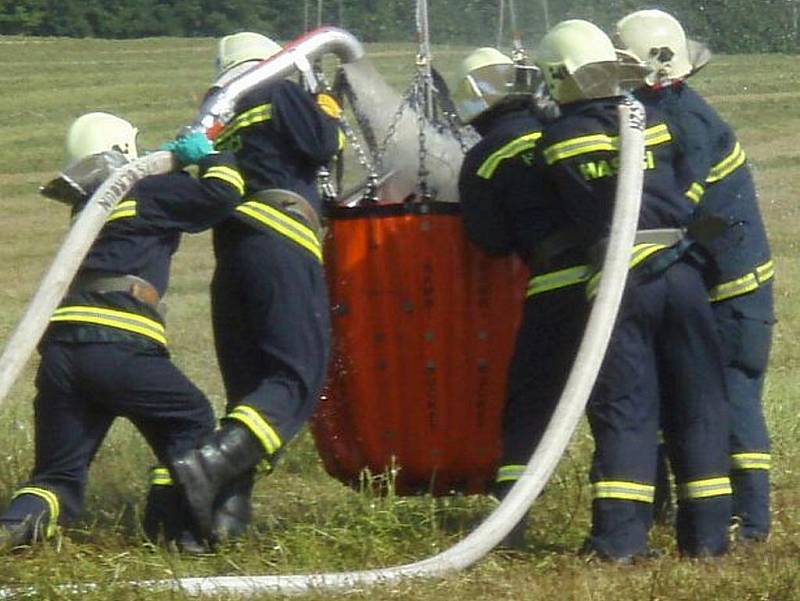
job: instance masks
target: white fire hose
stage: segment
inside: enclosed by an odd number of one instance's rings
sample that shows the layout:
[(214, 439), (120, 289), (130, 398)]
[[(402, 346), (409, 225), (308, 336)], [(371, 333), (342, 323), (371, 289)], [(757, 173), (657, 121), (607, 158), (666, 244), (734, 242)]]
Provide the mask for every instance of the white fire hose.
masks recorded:
[[(561, 458), (583, 413), (607, 347), (622, 297), (638, 220), (643, 176), (644, 146), (644, 111), (640, 104), (632, 102), (620, 106), (620, 164), (615, 207), (601, 281), (576, 359), (554, 414), (522, 477), (498, 506), (479, 527), (454, 546), (432, 557), (406, 565), (362, 571), (300, 575), (205, 577), (129, 582), (130, 587), (152, 590), (179, 590), (189, 595), (224, 594), (252, 595), (267, 592), (291, 593), (349, 589), (410, 578), (437, 577), (465, 569), (480, 560), (505, 537), (538, 497)], [(146, 176), (171, 171), (176, 166), (169, 152), (155, 152), (121, 168), (93, 195), (73, 225), (18, 326), (12, 334), (0, 359), (0, 405), (6, 397), (46, 329), (50, 315), (56, 309), (84, 258), (111, 211), (137, 181)], [(223, 121), (236, 98), (245, 88), (233, 95), (223, 88), (217, 100), (209, 99), (209, 107), (195, 123), (207, 126)], [(354, 58), (359, 57), (359, 48), (340, 30), (325, 27), (323, 33), (330, 35), (335, 50)], [(89, 590), (98, 588), (96, 583), (64, 585), (65, 590)], [(30, 591), (7, 588), (0, 590), (0, 598), (10, 598)], [(255, 68), (243, 76), (249, 86), (259, 82)], [(307, 37), (304, 43), (318, 53), (326, 48)], [(282, 73), (290, 58), (277, 55), (275, 63)]]
[(111, 212), (137, 181), (149, 175), (169, 172), (176, 168), (172, 154), (162, 151), (150, 154), (122, 167), (97, 190), (81, 211), (73, 224), (18, 325), (11, 335), (0, 358), (0, 406), (2, 404), (48, 326), (50, 316), (60, 303), (79, 267)]
[[(290, 575), (197, 577), (129, 582), (130, 587), (149, 590), (175, 590), (191, 596), (231, 594), (244, 596), (271, 592), (284, 594), (353, 589), (411, 578), (430, 578), (439, 577), (468, 568), (486, 555), (505, 537), (538, 497), (560, 460), (578, 424), (595, 381), (608, 345), (622, 297), (628, 271), (629, 260), (637, 227), (643, 179), (644, 141), (644, 110), (640, 104), (632, 102), (620, 105), (620, 166), (615, 207), (601, 281), (578, 353), (558, 405), (541, 441), (529, 461), (523, 474), (504, 499), (479, 527), (454, 546), (432, 557), (413, 563), (392, 567), (351, 572)], [(78, 590), (97, 589), (97, 583), (65, 585), (65, 589)], [(0, 599), (21, 593), (20, 589), (0, 589)]]

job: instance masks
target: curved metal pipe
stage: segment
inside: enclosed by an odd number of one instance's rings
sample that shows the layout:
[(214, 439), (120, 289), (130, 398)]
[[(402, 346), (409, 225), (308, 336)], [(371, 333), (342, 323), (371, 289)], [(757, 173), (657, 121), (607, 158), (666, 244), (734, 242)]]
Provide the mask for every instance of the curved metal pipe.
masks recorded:
[[(630, 255), (637, 227), (643, 179), (644, 143), (644, 109), (638, 102), (629, 101), (619, 107), (621, 145), (620, 158), (621, 166), (617, 186), (615, 207), (601, 281), (578, 353), (558, 405), (541, 441), (527, 464), (524, 474), (505, 498), (480, 526), (457, 544), (443, 552), (418, 562), (387, 568), (351, 572), (295, 575), (204, 577), (130, 582), (131, 587), (150, 590), (177, 590), (192, 596), (219, 594), (253, 595), (266, 592), (291, 593), (349, 589), (361, 586), (388, 583), (407, 578), (438, 577), (467, 568), (482, 558), (506, 536), (539, 495), (564, 452), (583, 413), (608, 345), (625, 286)], [(96, 584), (64, 586), (70, 590), (97, 589)], [(20, 590), (0, 589), (0, 598), (20, 594)]]
[(336, 27), (321, 27), (302, 36), (288, 45), (279, 53), (260, 63), (233, 80), (223, 88), (210, 95), (202, 104), (198, 117), (189, 128), (195, 131), (205, 131), (213, 139), (221, 128), (233, 117), (236, 101), (254, 87), (273, 79), (288, 76), (297, 71), (310, 72), (310, 63), (328, 53), (336, 55), (342, 63), (356, 62), (365, 56), (365, 51), (360, 41), (347, 31)]

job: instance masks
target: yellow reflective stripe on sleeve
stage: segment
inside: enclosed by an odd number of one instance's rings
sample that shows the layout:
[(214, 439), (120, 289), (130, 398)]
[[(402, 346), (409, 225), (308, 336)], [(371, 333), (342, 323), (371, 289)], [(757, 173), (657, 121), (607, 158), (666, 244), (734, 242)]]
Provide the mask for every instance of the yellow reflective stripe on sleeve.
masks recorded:
[(700, 183), (694, 182), (685, 193), (685, 196), (691, 200), (695, 204), (699, 204), (705, 192), (705, 189)]
[(478, 169), (477, 175), (484, 179), (490, 179), (503, 161), (514, 157), (527, 150), (534, 148), (543, 134), (540, 132), (533, 132), (519, 137), (513, 140), (496, 151), (489, 156)]
[(108, 222), (123, 218), (136, 216), (137, 212), (137, 201), (132, 199), (119, 202), (108, 216), (107, 221)]
[(243, 178), (239, 171), (227, 166), (218, 165), (210, 168), (203, 174), (202, 178), (216, 178), (226, 182), (236, 188), (240, 195), (243, 195), (245, 191), (245, 183)]
[(33, 486), (28, 486), (17, 490), (12, 497), (12, 500), (24, 495), (31, 495), (36, 496), (44, 500), (48, 507), (49, 513), (49, 519), (44, 533), (47, 538), (54, 536), (57, 530), (60, 513), (60, 504), (57, 495), (53, 492), (47, 489)]
[(174, 484), (170, 473), (166, 467), (155, 467), (150, 470), (150, 486), (170, 486)]
[[(645, 243), (634, 246), (628, 268), (633, 269), (654, 254), (669, 247), (665, 245), (656, 243)], [(592, 299), (597, 292), (602, 271), (599, 271), (592, 276), (587, 285), (587, 297)]]
[(228, 139), (241, 129), (260, 123), (268, 121), (272, 118), (272, 108), (271, 104), (263, 104), (252, 108), (238, 115), (224, 128), (215, 141), (215, 147), (222, 147)]
[(73, 305), (62, 307), (56, 310), (50, 320), (52, 322), (65, 322), (84, 323), (105, 326), (133, 332), (152, 339), (165, 346), (168, 345), (163, 324), (141, 315), (119, 310), (90, 306)]
[(498, 483), (505, 482), (514, 482), (520, 479), (523, 475), (527, 465), (521, 464), (509, 464), (501, 466), (498, 470), (495, 481)]
[[(649, 147), (659, 145), (671, 141), (672, 137), (669, 129), (667, 125), (663, 123), (649, 127), (645, 131), (645, 145)], [(619, 138), (615, 137), (615, 141), (618, 145)]]
[(731, 455), (732, 467), (733, 470), (770, 470), (771, 464), (771, 455), (768, 453), (735, 453)]
[(299, 221), (266, 204), (256, 201), (248, 201), (237, 206), (236, 211), (248, 216), (276, 231), (312, 253), (322, 263), (322, 244), (311, 229)]
[(712, 167), (706, 180), (707, 183), (714, 183), (723, 179), (746, 162), (746, 156), (738, 141), (729, 155), (721, 161)]
[[(606, 134), (593, 134), (560, 141), (544, 150), (544, 157), (548, 165), (576, 156), (599, 151), (617, 151), (619, 147), (619, 136), (610, 136)], [(646, 129), (645, 134), (645, 146), (652, 147), (670, 141), (672, 137), (667, 124), (661, 123)]]
[(570, 139), (557, 143), (547, 148), (544, 152), (544, 157), (548, 165), (579, 155), (599, 151), (612, 151), (616, 149), (612, 137), (605, 134), (594, 134)]
[(585, 282), (590, 278), (592, 271), (590, 265), (579, 265), (576, 266), (532, 277), (529, 281), (526, 296), (528, 298), (543, 293), (567, 287)]
[(679, 484), (679, 497), (683, 500), (693, 500), (733, 494), (729, 477), (718, 477), (709, 479), (697, 480)]
[(772, 279), (775, 275), (774, 261), (770, 259), (762, 265), (757, 266), (755, 270), (743, 276), (715, 286), (710, 290), (709, 295), (711, 302), (718, 302), (742, 295), (756, 290), (762, 285)]
[(653, 503), (655, 494), (655, 486), (651, 485), (628, 481), (599, 481), (592, 484), (593, 494), (593, 499), (613, 499), (642, 502), (645, 503)]
[(279, 435), (261, 415), (258, 411), (251, 407), (246, 405), (238, 405), (222, 419), (231, 419), (239, 421), (246, 426), (261, 443), (268, 455), (272, 455), (283, 445)]

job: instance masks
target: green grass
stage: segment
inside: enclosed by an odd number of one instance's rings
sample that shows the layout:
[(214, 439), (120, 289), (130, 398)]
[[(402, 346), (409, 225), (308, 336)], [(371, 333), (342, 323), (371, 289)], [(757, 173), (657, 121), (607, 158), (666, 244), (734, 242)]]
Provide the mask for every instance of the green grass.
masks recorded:
[[(476, 599), (685, 600), (708, 599), (781, 601), (800, 598), (800, 478), (795, 459), (800, 451), (800, 425), (796, 374), (800, 368), (800, 300), (797, 230), (800, 222), (797, 198), (800, 110), (795, 56), (720, 56), (692, 82), (733, 122), (753, 163), (778, 265), (777, 293), (779, 317), (765, 405), (774, 440), (774, 535), (765, 546), (735, 549), (729, 557), (713, 561), (686, 561), (675, 557), (672, 533), (659, 527), (653, 535), (669, 553), (662, 559), (631, 568), (588, 564), (574, 554), (588, 528), (587, 465), (592, 442), (582, 427), (545, 494), (533, 507), (530, 553), (511, 555), (495, 552), (471, 569), (447, 579), (390, 585), (379, 589), (309, 596), (330, 599)], [(295, 573), (380, 567), (417, 560), (444, 549), (465, 535), (494, 506), (487, 497), (379, 497), (347, 488), (326, 476), (307, 432), (294, 442), (283, 464), (256, 487), (256, 531), (248, 539), (211, 557), (185, 557), (143, 544), (137, 524), (152, 456), (133, 428), (119, 420), (93, 465), (85, 518), (50, 544), (1, 559), (0, 583), (35, 587), (39, 598), (96, 600), (103, 599), (183, 598), (180, 594), (158, 594), (119, 588), (124, 581), (198, 575)], [(5, 336), (14, 326), (66, 229), (67, 215), (62, 206), (39, 199), (35, 190), (61, 166), (64, 130), (74, 117), (89, 110), (108, 110), (130, 119), (142, 130), (141, 144), (153, 148), (191, 120), (212, 74), (213, 40), (158, 39), (125, 41), (0, 39), (0, 132), (0, 197), (4, 209), (0, 227), (0, 262), (4, 275), (0, 296), (0, 332)], [(174, 266), (169, 323), (174, 359), (220, 408), (224, 397), (213, 354), (207, 293), (212, 264), (208, 234), (186, 238)], [(6, 503), (18, 482), (27, 476), (32, 460), (31, 396), (32, 364), (0, 412), (0, 503)], [(378, 45), (368, 48), (382, 74), (403, 90), (413, 69), (414, 48), (410, 45)], [(436, 48), (437, 66), (450, 74), (464, 53), (464, 48)], [(98, 581), (99, 591), (56, 590), (60, 583)]]

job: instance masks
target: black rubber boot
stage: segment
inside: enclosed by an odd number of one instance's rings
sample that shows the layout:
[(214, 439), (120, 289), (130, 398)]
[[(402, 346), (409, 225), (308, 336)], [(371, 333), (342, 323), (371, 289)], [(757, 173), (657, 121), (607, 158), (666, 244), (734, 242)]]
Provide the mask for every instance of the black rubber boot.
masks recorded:
[(171, 468), (174, 477), (182, 491), (202, 537), (209, 542), (213, 541), (213, 517), (215, 502), (221, 491), (239, 477), (254, 468), (266, 455), (263, 446), (244, 425), (233, 421), (226, 421), (210, 438), (197, 448), (192, 449), (173, 459)]
[(188, 512), (187, 504), (177, 487), (173, 485), (157, 485), (151, 487), (147, 496), (143, 520), (143, 530), (148, 540), (155, 544), (162, 544), (169, 547), (174, 545), (181, 552), (191, 554), (199, 554), (207, 552), (207, 548), (202, 543), (193, 520)]
[[(526, 534), (529, 524), (528, 512), (526, 513), (500, 542), (497, 548), (514, 551), (523, 551), (527, 548), (526, 539)], [(500, 501), (502, 501), (516, 482), (508, 482), (496, 483), (493, 488), (493, 495)]]
[(0, 520), (0, 552), (9, 551), (17, 547), (28, 545), (45, 538), (41, 529), (36, 527), (36, 523), (31, 515), (26, 520)]
[(228, 542), (241, 537), (249, 526), (252, 518), (252, 503), (251, 499), (255, 476), (255, 471), (251, 470), (225, 488), (219, 496), (215, 505), (213, 519), (213, 534), (215, 542)]

